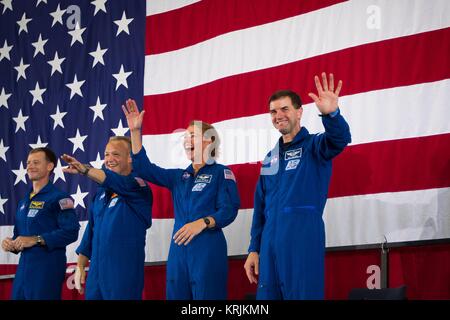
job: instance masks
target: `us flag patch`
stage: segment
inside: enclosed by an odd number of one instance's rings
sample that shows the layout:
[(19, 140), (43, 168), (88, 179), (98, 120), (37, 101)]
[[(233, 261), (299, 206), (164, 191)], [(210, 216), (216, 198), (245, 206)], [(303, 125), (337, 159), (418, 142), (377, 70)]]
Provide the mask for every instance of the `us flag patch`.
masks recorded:
[(138, 182), (139, 186), (144, 187), (146, 186), (146, 183), (145, 182), (142, 178), (136, 177), (135, 176), (135, 180)]
[(59, 199), (59, 203), (61, 210), (72, 209), (74, 208), (74, 203), (72, 199), (70, 198), (65, 198), (60, 200)]
[(236, 180), (234, 174), (231, 170), (227, 169), (224, 169), (224, 175), (225, 179), (229, 179), (235, 181), (236, 183)]

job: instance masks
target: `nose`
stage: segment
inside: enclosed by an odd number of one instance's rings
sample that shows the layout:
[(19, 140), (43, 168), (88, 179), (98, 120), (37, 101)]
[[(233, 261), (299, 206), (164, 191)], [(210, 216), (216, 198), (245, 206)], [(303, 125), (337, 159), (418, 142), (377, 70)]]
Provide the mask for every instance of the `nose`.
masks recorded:
[(274, 119), (276, 120), (281, 118), (282, 116), (282, 114), (280, 110), (275, 110), (275, 113), (272, 114), (273, 118)]

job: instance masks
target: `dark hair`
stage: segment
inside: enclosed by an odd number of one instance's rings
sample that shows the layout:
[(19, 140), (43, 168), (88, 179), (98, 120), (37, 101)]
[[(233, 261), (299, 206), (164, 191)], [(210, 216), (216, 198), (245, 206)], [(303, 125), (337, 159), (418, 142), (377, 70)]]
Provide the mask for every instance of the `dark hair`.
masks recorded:
[(272, 101), (275, 101), (281, 98), (288, 97), (291, 99), (292, 104), (296, 110), (302, 107), (302, 103), (300, 98), (298, 94), (293, 91), (289, 90), (280, 90), (273, 93), (268, 102), (269, 106)]
[(29, 154), (29, 155), (40, 152), (43, 152), (45, 155), (46, 160), (54, 164), (54, 167), (51, 172), (53, 172), (53, 169), (56, 168), (57, 164), (57, 158), (55, 154), (50, 148), (44, 147), (38, 147), (40, 148), (35, 148), (30, 151)]
[(211, 139), (212, 142), (215, 143), (215, 147), (211, 151), (211, 157), (215, 159), (218, 155), (218, 148), (220, 144), (220, 139), (217, 130), (211, 124), (204, 122), (200, 120), (193, 120), (189, 122), (189, 126), (196, 126), (196, 127), (201, 129), (202, 133), (202, 136), (207, 139)]

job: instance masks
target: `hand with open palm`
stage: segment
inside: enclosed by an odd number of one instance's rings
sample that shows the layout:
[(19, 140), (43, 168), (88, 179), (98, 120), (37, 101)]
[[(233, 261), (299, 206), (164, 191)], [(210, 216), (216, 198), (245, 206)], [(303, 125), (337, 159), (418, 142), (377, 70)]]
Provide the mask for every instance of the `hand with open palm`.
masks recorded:
[(321, 76), (322, 76), (322, 85), (318, 76), (314, 76), (315, 83), (317, 90), (318, 95), (311, 93), (308, 94), (314, 101), (317, 107), (322, 114), (325, 115), (329, 114), (337, 110), (338, 106), (338, 97), (342, 87), (342, 82), (343, 81), (339, 80), (336, 90), (334, 90), (334, 78), (333, 74), (329, 74), (329, 81), (327, 81), (327, 77), (324, 71)]
[(139, 113), (139, 110), (134, 99), (128, 99), (125, 106), (123, 105), (122, 104), (122, 109), (124, 113), (126, 116), (127, 121), (130, 131), (140, 131), (141, 127), (142, 127), (143, 119), (145, 111), (143, 111)]

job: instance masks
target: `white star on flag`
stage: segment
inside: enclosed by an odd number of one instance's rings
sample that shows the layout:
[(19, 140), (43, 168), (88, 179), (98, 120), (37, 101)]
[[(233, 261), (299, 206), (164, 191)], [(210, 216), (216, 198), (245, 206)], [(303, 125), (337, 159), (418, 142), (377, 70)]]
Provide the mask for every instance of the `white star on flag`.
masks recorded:
[(42, 2), (46, 4), (47, 4), (47, 0), (37, 0), (36, 7)]
[(114, 78), (116, 78), (116, 92), (120, 85), (122, 85), (127, 88), (128, 88), (127, 78), (132, 74), (132, 71), (128, 72), (125, 72), (124, 69), (123, 64), (122, 64), (118, 73), (114, 74), (113, 75)]
[(102, 11), (107, 12), (106, 10), (105, 3), (108, 1), (106, 0), (95, 0), (90, 3), (95, 6), (94, 17), (97, 13), (97, 12), (101, 10)]
[(0, 159), (1, 157), (4, 161), (8, 161), (6, 159), (6, 152), (8, 151), (9, 147), (4, 145), (3, 143), (3, 139), (0, 139)]
[(54, 169), (54, 178), (53, 183), (56, 183), (57, 180), (60, 179), (64, 181), (64, 182), (66, 181), (65, 178), (63, 170), (63, 168), (67, 168), (65, 167), (67, 166), (63, 167), (61, 164), (60, 158), (59, 160), (58, 158), (57, 165)]
[(45, 55), (44, 45), (47, 43), (48, 39), (43, 40), (41, 35), (40, 33), (37, 41), (32, 43), (32, 46), (35, 47), (35, 51), (33, 57), (33, 58), (39, 53)]
[(84, 84), (85, 80), (78, 81), (77, 76), (75, 73), (74, 79), (75, 80), (71, 83), (66, 84), (66, 86), (70, 88), (71, 92), (70, 97), (70, 101), (75, 94), (76, 94), (82, 97), (83, 97), (81, 90), (81, 86)]
[(41, 140), (40, 135), (38, 135), (37, 142), (34, 144), (29, 144), (29, 145), (32, 149), (45, 147), (49, 144), (47, 143), (43, 143)]
[(26, 184), (27, 184), (26, 177), (27, 171), (25, 167), (24, 169), (23, 162), (20, 162), (20, 166), (19, 169), (11, 171), (17, 176), (14, 185), (15, 185), (22, 181), (23, 182)]
[(104, 61), (103, 56), (106, 52), (109, 49), (101, 49), (100, 44), (101, 43), (98, 43), (96, 51), (89, 52), (89, 56), (90, 55), (95, 58), (94, 59), (93, 63), (92, 68), (98, 63), (100, 63), (103, 65), (105, 65)]
[(41, 89), (38, 82), (36, 82), (36, 85), (34, 90), (29, 90), (33, 97), (32, 106), (38, 101), (42, 104), (43, 104), (42, 94), (46, 91), (46, 88)]
[(12, 50), (13, 46), (8, 46), (7, 41), (6, 39), (2, 48), (0, 48), (0, 61), (1, 61), (5, 58), (9, 60), (10, 60), (10, 51)]
[(74, 154), (77, 149), (81, 149), (84, 153), (84, 148), (83, 143), (84, 141), (87, 137), (87, 135), (83, 136), (80, 135), (79, 129), (77, 129), (76, 136), (72, 138), (68, 138), (68, 140), (74, 144), (73, 148), (73, 152)]
[(117, 128), (112, 128), (111, 131), (113, 131), (116, 136), (125, 136), (126, 132), (130, 131), (129, 130), (129, 128), (124, 128), (122, 125), (122, 120), (119, 120), (119, 123)]
[(85, 208), (84, 200), (83, 200), (88, 194), (88, 192), (81, 192), (80, 186), (78, 184), (77, 188), (77, 192), (75, 194), (71, 194), (71, 196), (74, 200), (74, 208), (75, 208), (79, 205), (84, 208)]
[(57, 71), (62, 74), (62, 72), (61, 65), (65, 58), (60, 58), (58, 57), (58, 53), (56, 50), (55, 54), (54, 59), (47, 62), (52, 68), (51, 73), (51, 77), (55, 71)]
[(116, 35), (117, 37), (122, 31), (130, 35), (128, 25), (134, 20), (133, 18), (127, 19), (126, 16), (125, 11), (123, 11), (122, 18), (119, 20), (115, 20), (114, 22), (118, 27), (118, 29)]
[(13, 11), (12, 4), (12, 0), (1, 0), (0, 3), (4, 4), (3, 5), (3, 10), (2, 14), (4, 14), (6, 10), (6, 9), (10, 9), (8, 10)]
[(95, 119), (98, 117), (103, 120), (104, 120), (102, 110), (108, 105), (106, 104), (101, 104), (100, 99), (100, 97), (97, 97), (97, 100), (96, 105), (88, 107), (92, 110), (93, 110), (94, 114), (93, 122), (95, 122)]
[(68, 112), (60, 112), (59, 109), (59, 105), (57, 105), (56, 113), (49, 116), (54, 120), (54, 124), (53, 129), (54, 131), (57, 126), (62, 126), (60, 127), (64, 128), (64, 125), (62, 120), (63, 118), (67, 113)]
[(4, 204), (9, 200), (7, 198), (3, 199), (0, 194), (0, 212), (3, 214), (5, 214), (4, 210), (4, 206), (3, 208)]
[(12, 94), (6, 94), (5, 90), (3, 87), (0, 93), (0, 107), (4, 106), (4, 107), (8, 109), (8, 100), (11, 95)]
[(22, 110), (20, 109), (17, 117), (13, 117), (13, 119), (16, 123), (16, 128), (15, 133), (17, 133), (19, 129), (23, 129), (24, 133), (26, 131), (25, 126), (25, 121), (27, 121), (29, 117), (30, 116), (23, 116), (22, 114)]
[(53, 18), (52, 24), (52, 28), (57, 22), (60, 23), (62, 26), (63, 24), (62, 17), (64, 14), (66, 10), (61, 10), (60, 8), (60, 4), (58, 4), (57, 9), (53, 12), (49, 13)]
[(19, 26), (19, 29), (18, 34), (20, 35), (23, 30), (26, 33), (28, 33), (27, 24), (32, 20), (31, 18), (29, 19), (26, 18), (26, 13), (23, 13), (21, 20), (20, 20), (16, 22)]
[(25, 80), (26, 78), (26, 72), (25, 74), (26, 69), (31, 65), (29, 64), (24, 64), (23, 62), (23, 58), (21, 58), (20, 64), (18, 66), (14, 67), (17, 71), (18, 72), (17, 79), (16, 81), (18, 81), (22, 76)]
[(102, 166), (104, 162), (105, 161), (100, 158), (100, 154), (98, 151), (97, 156), (95, 161), (91, 161), (90, 164), (91, 165), (95, 168), (100, 169), (101, 169)]
[(84, 28), (80, 29), (78, 24), (77, 24), (74, 29), (68, 32), (72, 37), (71, 46), (77, 41), (81, 43), (81, 44), (85, 44), (83, 42), (82, 35), (86, 28)]

